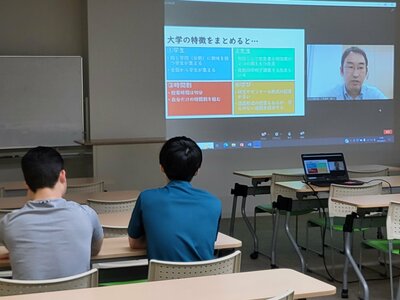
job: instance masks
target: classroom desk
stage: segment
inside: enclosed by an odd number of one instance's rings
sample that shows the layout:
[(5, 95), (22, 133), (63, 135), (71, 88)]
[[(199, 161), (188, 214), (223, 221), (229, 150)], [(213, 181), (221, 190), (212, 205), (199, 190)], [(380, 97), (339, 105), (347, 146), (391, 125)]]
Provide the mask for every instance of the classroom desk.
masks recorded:
[[(140, 191), (134, 190), (127, 190), (123, 191), (112, 191), (104, 192), (82, 193), (73, 193), (65, 194), (64, 198), (67, 200), (74, 201), (81, 204), (86, 204), (88, 199), (94, 199), (107, 201), (120, 200), (125, 200), (136, 199), (140, 193)], [(20, 208), (26, 204), (29, 199), (25, 196), (21, 196), (19, 197), (6, 197), (0, 198), (0, 209), (16, 209)]]
[[(275, 183), (280, 186), (296, 192), (297, 199), (293, 199), (282, 201), (276, 201), (277, 210), (286, 211), (285, 222), (285, 231), (292, 245), (300, 260), (302, 272), (305, 272), (306, 267), (304, 258), (301, 253), (300, 249), (292, 235), (289, 228), (289, 222), (291, 211), (319, 208), (326, 208), (328, 204), (328, 199), (305, 199), (305, 197), (322, 192), (329, 192), (329, 187), (324, 187), (310, 186), (300, 181), (291, 181), (289, 182), (281, 182)], [(395, 176), (369, 177), (358, 178), (358, 180), (366, 182), (375, 181), (382, 181), (384, 189), (395, 188), (400, 187), (400, 175)], [(276, 259), (275, 255), (276, 251), (278, 223), (279, 221), (279, 215), (278, 213), (275, 222), (271, 249), (271, 267), (275, 266)]]
[[(253, 239), (254, 247), (255, 251), (251, 255), (252, 258), (258, 258), (258, 238), (255, 233), (252, 225), (248, 219), (246, 212), (246, 203), (248, 194), (252, 196), (270, 194), (270, 186), (261, 184), (270, 181), (273, 173), (293, 175), (304, 175), (304, 171), (303, 168), (288, 168), (286, 169), (253, 170), (235, 171), (232, 174), (252, 180), (251, 181), (251, 186), (235, 183), (234, 188), (230, 189), (233, 196), (231, 216), (230, 224), (229, 235), (234, 236), (234, 227), (236, 214), (236, 210), (238, 197), (242, 198), (241, 207), (241, 214), (250, 233)], [(375, 171), (389, 168), (389, 175), (392, 174), (400, 173), (400, 167), (381, 165), (367, 164), (369, 165), (360, 165), (348, 166), (348, 170), (355, 171)]]
[[(271, 178), (273, 173), (292, 175), (304, 175), (304, 168), (288, 168), (286, 169), (278, 169), (258, 170), (234, 171), (233, 174), (236, 175), (248, 178), (252, 180), (252, 186), (263, 182), (267, 182)], [(366, 165), (359, 165), (347, 166), (348, 171), (356, 171), (371, 172), (388, 168), (389, 170), (389, 176), (397, 174), (395, 173), (400, 173), (400, 167), (381, 165), (368, 164)]]
[[(125, 259), (134, 259), (146, 256), (146, 249), (130, 249), (128, 241), (128, 237), (116, 237), (114, 238), (107, 238), (103, 240), (103, 244), (101, 250), (98, 255), (92, 257), (92, 262), (97, 262), (106, 260)], [(217, 239), (214, 246), (216, 250), (239, 248), (242, 246), (242, 242), (239, 240), (229, 236), (222, 233), (218, 233)], [(8, 267), (10, 266), (8, 258), (6, 259), (0, 259), (0, 267)], [(9, 252), (4, 246), (0, 246), (0, 257), (5, 255)]]
[[(306, 183), (299, 181), (291, 181), (289, 182), (280, 182), (276, 183), (276, 184), (289, 189), (295, 190), (300, 198), (307, 194), (311, 194), (315, 191), (316, 192), (328, 192), (330, 187), (320, 187), (311, 185), (312, 189)], [(353, 178), (365, 182), (374, 182), (381, 181), (384, 189), (396, 188), (400, 187), (400, 175), (396, 175), (394, 176), (383, 176), (371, 177)]]
[[(4, 187), (5, 191), (22, 191), (27, 190), (27, 187), (25, 181), (10, 181), (8, 182), (0, 182), (0, 187)], [(69, 185), (77, 185), (82, 184), (93, 183), (98, 181), (91, 177), (82, 177), (80, 178), (68, 178), (67, 181)]]
[[(132, 249), (129, 247), (128, 238), (126, 237), (117, 237), (115, 238), (107, 238), (103, 240), (103, 244), (101, 250), (98, 255), (92, 257), (92, 262), (102, 261), (106, 260), (115, 259), (134, 259), (138, 257), (145, 256), (147, 251), (143, 249)], [(0, 266), (5, 268), (10, 267), (9, 258), (2, 259), (0, 259)], [(0, 257), (9, 253), (5, 246), (0, 246)]]
[[(131, 212), (127, 213), (120, 213), (100, 214), (98, 215), (101, 224), (111, 226), (128, 226), (131, 216)], [(215, 250), (239, 248), (242, 246), (242, 242), (239, 240), (223, 233), (219, 232), (215, 244)], [(109, 239), (104, 239), (107, 240)]]
[[(128, 226), (129, 221), (131, 217), (131, 213), (112, 213), (108, 214), (98, 214), (101, 225), (118, 226)], [(218, 250), (227, 249), (238, 248), (242, 246), (242, 242), (239, 240), (223, 233), (219, 232), (215, 244), (215, 249)]]
[(336, 294), (336, 287), (296, 271), (288, 269), (276, 269), (274, 270), (268, 270), (217, 275), (171, 280), (149, 282), (114, 286), (52, 292), (11, 296), (5, 296), (1, 299), (30, 300), (51, 300), (55, 299), (62, 300), (85, 300), (89, 299), (104, 300), (112, 299), (116, 297), (120, 300), (131, 300), (132, 298), (144, 300), (164, 299), (165, 300), (185, 300), (189, 299), (196, 300), (202, 300), (206, 299), (213, 300), (233, 300), (256, 299), (264, 299), (276, 296), (283, 293), (290, 288), (295, 290), (295, 299), (299, 299), (328, 296)]
[(383, 208), (387, 208), (390, 202), (400, 202), (400, 194), (385, 194), (381, 195), (356, 196), (348, 197), (340, 197), (332, 198), (333, 201), (357, 207), (357, 214), (362, 218), (355, 221), (355, 216), (349, 215), (346, 219), (344, 227), (344, 249), (346, 260), (343, 271), (343, 277), (342, 296), (346, 296), (348, 293), (348, 279), (347, 275), (348, 271), (348, 262), (350, 263), (360, 281), (363, 291), (363, 300), (369, 300), (369, 289), (366, 281), (352, 255), (351, 251), (352, 245), (351, 246), (353, 227), (382, 227), (386, 226), (386, 216), (376, 217), (366, 217), (366, 214)]

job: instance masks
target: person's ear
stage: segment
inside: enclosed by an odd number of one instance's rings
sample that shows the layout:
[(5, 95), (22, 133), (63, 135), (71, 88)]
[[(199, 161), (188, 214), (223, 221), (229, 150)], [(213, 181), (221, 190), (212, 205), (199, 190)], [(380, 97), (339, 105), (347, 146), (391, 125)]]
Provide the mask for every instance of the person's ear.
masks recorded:
[(161, 172), (165, 174), (165, 171), (162, 165), (160, 165), (160, 168)]
[(343, 68), (341, 65), (340, 69), (340, 73), (343, 78), (344, 75)]
[(64, 169), (60, 171), (59, 177), (59, 181), (64, 184), (66, 181), (66, 172)]

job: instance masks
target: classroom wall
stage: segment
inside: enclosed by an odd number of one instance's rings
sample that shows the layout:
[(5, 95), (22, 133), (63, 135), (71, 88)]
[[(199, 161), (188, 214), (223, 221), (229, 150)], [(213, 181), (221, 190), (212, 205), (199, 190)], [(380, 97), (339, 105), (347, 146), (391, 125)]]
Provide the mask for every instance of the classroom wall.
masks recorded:
[(164, 94), (163, 82), (164, 76), (163, 43), (164, 0), (128, 0), (111, 1), (107, 0), (87, 0), (88, 22), (89, 88), (90, 110), (91, 114), (90, 123), (90, 133), (92, 139), (160, 137), (165, 136), (164, 108), (162, 101)]
[[(163, 119), (163, 77), (162, 39), (163, 9), (162, 0), (90, 0), (86, 1), (74, 0), (2, 0), (0, 14), (0, 55), (80, 55), (84, 57), (86, 82), (85, 95), (90, 95), (92, 138), (138, 138), (146, 136), (160, 137), (164, 134)], [(248, 183), (250, 181), (231, 175), (234, 170), (300, 167), (300, 154), (305, 152), (322, 151), (344, 151), (349, 164), (378, 163), (383, 164), (400, 165), (399, 152), (399, 142), (392, 145), (374, 145), (363, 148), (357, 146), (337, 147), (314, 147), (275, 149), (253, 149), (225, 151), (205, 152), (203, 165), (198, 175), (194, 180), (194, 185), (208, 189), (223, 201), (223, 216), (229, 216), (232, 202), (230, 191), (235, 182)], [(165, 180), (159, 171), (158, 154), (161, 144), (149, 144), (145, 145), (129, 145), (93, 146), (93, 167), (86, 157), (81, 164), (78, 158), (72, 158), (71, 170), (72, 174), (87, 174), (93, 171), (95, 176), (105, 178), (109, 189), (132, 188), (143, 189), (164, 184)], [(10, 180), (21, 177), (17, 160), (0, 162), (0, 180)], [(263, 197), (249, 197), (248, 211), (253, 211), (253, 204), (265, 201)], [(400, 122), (396, 119), (395, 134), (400, 128)], [(396, 78), (397, 96), (399, 95), (399, 77)], [(153, 63), (146, 63), (151, 56)]]
[(85, 35), (83, 25), (84, 23), (82, 14), (85, 6), (81, 0), (2, 0), (0, 12), (0, 38), (1, 36), (0, 51), (0, 55), (80, 55), (83, 53), (84, 39)]
[[(0, 55), (31, 55), (58, 56), (67, 55), (84, 57), (84, 70), (87, 70), (86, 3), (80, 0), (1, 0), (0, 5)], [(93, 176), (92, 149), (79, 147), (68, 147), (59, 149), (64, 154), (68, 175), (72, 177), (84, 177)], [(27, 149), (11, 149), (9, 150), (0, 150), (0, 181), (22, 180), (22, 173), (20, 169), (20, 157), (25, 153)]]

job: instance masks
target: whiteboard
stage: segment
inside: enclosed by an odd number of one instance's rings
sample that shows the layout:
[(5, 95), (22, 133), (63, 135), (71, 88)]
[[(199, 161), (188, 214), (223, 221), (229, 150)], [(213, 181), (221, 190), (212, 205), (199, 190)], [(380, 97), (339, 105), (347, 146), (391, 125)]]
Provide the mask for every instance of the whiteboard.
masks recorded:
[(82, 58), (71, 56), (0, 56), (0, 148), (4, 149), (11, 148), (25, 148), (39, 145), (54, 146), (65, 146), (76, 145), (73, 140), (83, 140), (84, 125), (83, 106)]

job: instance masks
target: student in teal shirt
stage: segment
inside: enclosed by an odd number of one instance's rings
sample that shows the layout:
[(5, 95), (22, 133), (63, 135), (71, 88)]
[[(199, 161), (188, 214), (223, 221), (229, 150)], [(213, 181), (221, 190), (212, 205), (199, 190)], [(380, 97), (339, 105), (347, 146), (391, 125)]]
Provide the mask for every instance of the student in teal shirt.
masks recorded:
[(159, 158), (161, 169), (166, 175), (169, 181), (167, 185), (161, 188), (147, 190), (141, 193), (137, 201), (128, 228), (130, 248), (147, 248), (148, 258), (171, 261), (193, 261), (208, 260), (214, 258), (214, 243), (217, 237), (221, 212), (221, 201), (208, 192), (194, 187), (190, 183), (193, 177), (197, 174), (202, 162), (202, 151), (194, 141), (186, 137), (176, 137), (167, 141), (163, 146), (160, 152)]

